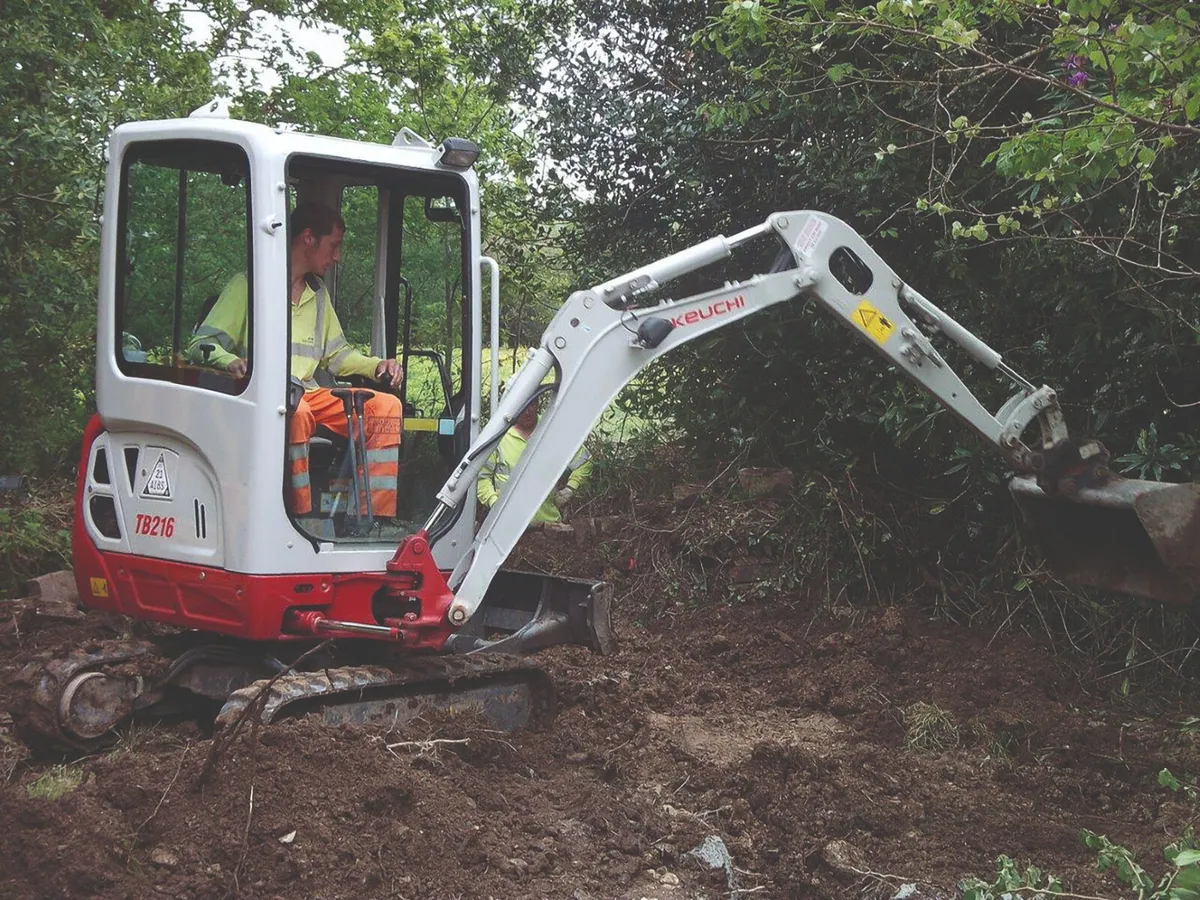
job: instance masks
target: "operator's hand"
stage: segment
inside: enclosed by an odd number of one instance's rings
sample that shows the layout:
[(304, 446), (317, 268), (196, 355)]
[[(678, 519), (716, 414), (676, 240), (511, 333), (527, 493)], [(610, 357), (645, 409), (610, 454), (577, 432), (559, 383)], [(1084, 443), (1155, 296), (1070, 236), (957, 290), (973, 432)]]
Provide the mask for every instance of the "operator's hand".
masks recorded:
[(557, 492), (555, 496), (555, 502), (557, 506), (562, 507), (570, 501), (573, 496), (573, 490), (569, 487), (564, 487)]
[(245, 376), (247, 369), (247, 360), (242, 358), (237, 358), (227, 364), (226, 369), (229, 373), (235, 377), (240, 378)]
[(403, 371), (395, 359), (388, 359), (380, 362), (376, 369), (375, 374), (376, 379), (391, 387), (399, 387), (403, 381)]

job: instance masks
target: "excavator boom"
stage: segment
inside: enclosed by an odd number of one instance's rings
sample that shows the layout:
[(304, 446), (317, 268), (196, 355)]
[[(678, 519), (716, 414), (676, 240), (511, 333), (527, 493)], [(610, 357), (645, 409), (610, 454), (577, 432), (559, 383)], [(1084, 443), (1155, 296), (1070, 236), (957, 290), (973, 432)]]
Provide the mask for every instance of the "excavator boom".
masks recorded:
[[(448, 612), (451, 626), (466, 624), (478, 610), (490, 582), (575, 452), (618, 392), (650, 362), (679, 345), (779, 303), (812, 299), (990, 444), (1018, 476), (1012, 483), (1013, 496), (1051, 563), (1064, 579), (1168, 602), (1185, 602), (1195, 595), (1200, 501), (1196, 485), (1170, 486), (1118, 478), (1107, 469), (1108, 453), (1098, 442), (1077, 440), (1069, 434), (1054, 389), (1032, 383), (1012, 369), (1000, 354), (902, 280), (848, 224), (818, 211), (773, 213), (766, 222), (728, 238), (718, 236), (569, 297), (501, 398), (498, 408), (439, 493), (439, 504), (423, 530), (435, 543), (455, 517), (492, 448), (524, 408), (545, 392), (552, 395), (505, 490), (447, 582), (455, 597)], [(737, 246), (771, 235), (782, 244), (781, 260), (770, 272), (683, 299), (644, 303), (644, 297), (672, 280), (729, 257)], [(954, 344), (975, 362), (1009, 380), (1014, 392), (998, 411), (989, 411), (970, 390), (931, 341), (936, 335)]]

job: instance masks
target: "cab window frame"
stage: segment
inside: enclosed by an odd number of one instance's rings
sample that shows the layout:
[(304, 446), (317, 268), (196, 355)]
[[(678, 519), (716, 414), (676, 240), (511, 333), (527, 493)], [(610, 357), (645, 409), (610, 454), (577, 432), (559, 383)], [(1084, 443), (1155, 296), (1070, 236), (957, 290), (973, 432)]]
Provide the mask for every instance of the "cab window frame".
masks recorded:
[[(116, 260), (114, 276), (114, 309), (115, 327), (112, 351), (118, 369), (126, 376), (196, 387), (237, 397), (246, 391), (253, 375), (254, 359), (254, 253), (252, 169), (248, 152), (238, 142), (179, 137), (180, 139), (135, 141), (126, 147), (122, 158), (116, 229)], [(194, 323), (179, 320), (184, 314), (182, 307), (182, 278), (188, 250), (187, 205), (180, 223), (180, 197), (187, 201), (191, 194), (186, 190), (186, 173), (203, 172), (219, 177), (236, 170), (244, 197), (244, 268), (227, 273), (225, 282), (244, 271), (247, 284), (247, 304), (246, 373), (239, 377), (202, 364), (172, 361), (167, 363), (130, 360), (124, 354), (127, 312), (131, 306), (128, 281), (132, 271), (129, 256), (131, 169), (138, 164), (164, 169), (173, 169), (182, 176), (175, 207), (177, 228), (174, 238), (175, 292), (172, 298), (172, 352), (181, 355), (191, 338)], [(217, 168), (211, 161), (216, 158), (236, 161), (236, 167)]]

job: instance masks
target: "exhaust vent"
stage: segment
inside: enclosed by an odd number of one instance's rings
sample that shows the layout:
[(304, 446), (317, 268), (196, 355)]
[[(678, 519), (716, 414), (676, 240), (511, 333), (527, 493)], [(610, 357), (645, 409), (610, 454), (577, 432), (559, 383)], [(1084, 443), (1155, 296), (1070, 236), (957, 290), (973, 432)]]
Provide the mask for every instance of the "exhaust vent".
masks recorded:
[(198, 499), (194, 499), (195, 531), (197, 539), (203, 540), (207, 539), (206, 506)]

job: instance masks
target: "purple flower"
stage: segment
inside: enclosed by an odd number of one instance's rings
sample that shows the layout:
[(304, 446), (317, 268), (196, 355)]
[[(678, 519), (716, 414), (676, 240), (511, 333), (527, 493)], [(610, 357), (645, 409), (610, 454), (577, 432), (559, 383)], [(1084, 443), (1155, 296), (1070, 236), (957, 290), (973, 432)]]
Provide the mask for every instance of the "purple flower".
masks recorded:
[(1086, 58), (1076, 54), (1071, 54), (1062, 62), (1062, 67), (1068, 71), (1077, 71), (1081, 69), (1087, 61)]
[(1068, 78), (1068, 83), (1070, 86), (1078, 88), (1083, 86), (1088, 81), (1089, 77), (1088, 73), (1081, 71), (1073, 71)]

